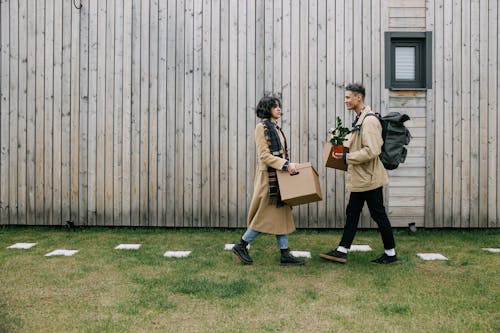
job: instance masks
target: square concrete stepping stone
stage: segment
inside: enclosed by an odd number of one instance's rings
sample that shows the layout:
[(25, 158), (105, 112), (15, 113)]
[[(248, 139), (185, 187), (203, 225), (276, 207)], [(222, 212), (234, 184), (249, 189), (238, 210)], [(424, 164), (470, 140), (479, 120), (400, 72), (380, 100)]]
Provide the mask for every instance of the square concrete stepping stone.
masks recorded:
[(500, 253), (500, 248), (483, 248), (484, 251), (487, 251), (493, 253)]
[(351, 249), (350, 247), (349, 252), (367, 252), (372, 251), (372, 248), (368, 245), (351, 245)]
[(6, 248), (10, 249), (29, 249), (38, 244), (36, 243), (16, 243), (12, 245)]
[(186, 257), (190, 255), (191, 251), (166, 251), (163, 256), (166, 257), (172, 257), (177, 258)]
[[(224, 249), (227, 250), (232, 250), (235, 244), (225, 244), (225, 245)], [(250, 249), (250, 244), (248, 244), (247, 247), (247, 249)]]
[(46, 254), (45, 256), (71, 256), (79, 252), (79, 250), (70, 250), (62, 249), (58, 249)]
[(443, 255), (439, 253), (417, 253), (417, 256), (424, 260), (448, 260), (448, 258)]
[(138, 250), (141, 246), (141, 244), (119, 244), (119, 245), (115, 247), (115, 249), (122, 250)]
[(300, 257), (311, 258), (311, 253), (308, 251), (290, 251), (291, 254), (296, 257)]

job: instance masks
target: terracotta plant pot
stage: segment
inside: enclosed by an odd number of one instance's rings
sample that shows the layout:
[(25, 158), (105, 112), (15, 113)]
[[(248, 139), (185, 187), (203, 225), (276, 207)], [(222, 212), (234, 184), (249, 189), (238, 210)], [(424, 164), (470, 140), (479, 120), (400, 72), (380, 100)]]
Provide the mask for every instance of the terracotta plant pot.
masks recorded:
[[(342, 145), (334, 145), (333, 148), (333, 153), (335, 153), (342, 154), (344, 151), (344, 146)], [(333, 154), (332, 155), (333, 157)]]

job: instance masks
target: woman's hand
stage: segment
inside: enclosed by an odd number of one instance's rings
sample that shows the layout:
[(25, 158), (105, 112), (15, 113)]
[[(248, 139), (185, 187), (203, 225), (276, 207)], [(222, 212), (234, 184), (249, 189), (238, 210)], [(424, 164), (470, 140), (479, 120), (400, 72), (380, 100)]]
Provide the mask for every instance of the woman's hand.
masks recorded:
[(297, 168), (296, 170), (297, 166), (296, 163), (289, 163), (288, 168), (288, 172), (292, 175), (297, 173)]

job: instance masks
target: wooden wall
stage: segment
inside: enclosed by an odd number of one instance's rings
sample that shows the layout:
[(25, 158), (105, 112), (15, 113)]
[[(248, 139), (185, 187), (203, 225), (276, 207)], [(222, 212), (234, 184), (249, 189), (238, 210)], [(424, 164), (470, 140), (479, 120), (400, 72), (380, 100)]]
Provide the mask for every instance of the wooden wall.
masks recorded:
[[(406, 226), (410, 223), (414, 223), (418, 226), (424, 226), (425, 222), (426, 202), (426, 165), (432, 160), (426, 159), (426, 128), (427, 118), (426, 91), (410, 91), (406, 90), (396, 91), (390, 91), (384, 88), (382, 100), (388, 100), (387, 104), (383, 108), (384, 113), (394, 111), (408, 114), (411, 119), (404, 124), (410, 129), (412, 139), (408, 148), (407, 160), (395, 170), (388, 172), (390, 181), (386, 191), (388, 200), (387, 209), (393, 225)], [(383, 2), (384, 8), (383, 12), (388, 13), (384, 31), (416, 31), (421, 32), (426, 31), (426, 0), (389, 0)]]
[(427, 30), (434, 30), (434, 87), (427, 93), (428, 119), (428, 145), (433, 148), (431, 155), (434, 167), (428, 169), (429, 185), (426, 198), (430, 202), (426, 217), (426, 225), (430, 227), (499, 227), (500, 209), (499, 201), (500, 181), (499, 173), (500, 159), (499, 145), (500, 129), (499, 109), (500, 75), (499, 13), (500, 9), (497, 0), (448, 1), (440, 0), (433, 1), (427, 0)]
[[(464, 227), (473, 226), (492, 227), (498, 224), (498, 109), (498, 6), (496, 1), (408, 0), (404, 1), (252, 0), (167, 0), (83, 1), (80, 11), (68, 0), (1, 0), (0, 5), (0, 224), (58, 225), (69, 219), (83, 225), (214, 227), (245, 227), (256, 162), (253, 132), (257, 120), (253, 113), (256, 102), (265, 92), (281, 93), (284, 107), (283, 128), (290, 142), (292, 161), (311, 161), (319, 171), (324, 201), (293, 209), (299, 228), (342, 228), (346, 202), (343, 173), (322, 167), (322, 151), (326, 133), (338, 114), (349, 124), (353, 117), (343, 106), (345, 83), (360, 81), (367, 87), (367, 102), (375, 110), (385, 112), (392, 107), (410, 114), (413, 139), (407, 164), (391, 174), (391, 184), (387, 190), (388, 208), (393, 224), (403, 226), (412, 221), (420, 225)], [(433, 31), (435, 54), (433, 90), (408, 96), (385, 89), (383, 33), (388, 30)], [(360, 226), (373, 227), (365, 212)]]

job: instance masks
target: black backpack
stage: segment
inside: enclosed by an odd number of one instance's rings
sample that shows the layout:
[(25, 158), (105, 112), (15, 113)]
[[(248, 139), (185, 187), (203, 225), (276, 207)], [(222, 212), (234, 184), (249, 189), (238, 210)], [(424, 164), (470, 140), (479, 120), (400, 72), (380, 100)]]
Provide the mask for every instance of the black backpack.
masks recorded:
[(405, 146), (409, 144), (411, 137), (410, 131), (405, 127), (404, 123), (411, 118), (408, 115), (397, 112), (391, 112), (384, 116), (379, 113), (369, 113), (364, 117), (371, 116), (376, 116), (380, 121), (382, 128), (382, 136), (383, 142), (382, 151), (379, 157), (386, 169), (391, 170), (396, 169), (400, 163), (404, 163), (407, 154), (407, 150)]

